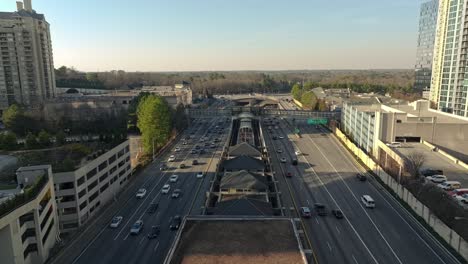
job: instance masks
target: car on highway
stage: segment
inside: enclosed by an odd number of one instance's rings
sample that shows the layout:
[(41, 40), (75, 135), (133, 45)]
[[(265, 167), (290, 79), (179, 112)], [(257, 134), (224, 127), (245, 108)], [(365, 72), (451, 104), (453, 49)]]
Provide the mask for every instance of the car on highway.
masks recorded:
[(357, 172), (356, 177), (359, 181), (366, 181), (367, 179), (366, 175), (362, 173), (358, 173)]
[(190, 154), (195, 154), (198, 152), (194, 149), (193, 148), (190, 152)]
[(170, 228), (171, 230), (175, 230), (179, 229), (181, 222), (181, 216), (177, 215), (173, 217), (170, 223)]
[(170, 155), (169, 160), (168, 158), (168, 162), (174, 162), (176, 159), (174, 155)]
[(141, 231), (143, 228), (143, 222), (142, 220), (138, 220), (131, 226), (130, 233), (132, 235), (138, 235)]
[(278, 152), (276, 153), (282, 153), (284, 151), (280, 148), (279, 147), (276, 151)]
[(186, 165), (183, 163), (182, 162), (179, 166), (180, 169), (182, 169), (186, 168)]
[(176, 147), (175, 150), (175, 152), (180, 152), (181, 150), (181, 148), (180, 147)]
[(295, 155), (300, 155), (302, 153), (298, 150), (296, 150), (295, 153)]
[(178, 198), (180, 197), (182, 193), (181, 189), (175, 189), (172, 194), (171, 197), (174, 198)]
[(292, 161), (292, 165), (298, 165), (298, 160), (294, 158), (295, 159), (292, 159), (291, 163)]
[(165, 184), (162, 188), (161, 193), (164, 194), (168, 194), (168, 193), (170, 190), (170, 186), (169, 184)]
[(325, 205), (320, 203), (315, 203), (314, 206), (315, 210), (319, 216), (326, 216), (328, 213)]
[(202, 147), (199, 152), (200, 154), (204, 154), (205, 152), (205, 151)]
[(160, 166), (160, 170), (163, 171), (164, 171), (168, 170), (168, 166), (164, 163), (163, 162)]
[(198, 163), (199, 165), (198, 160), (193, 160), (192, 163), (192, 165), (198, 165)]
[(142, 188), (138, 189), (138, 190), (136, 194), (136, 198), (140, 198), (139, 199), (143, 198), (146, 194), (147, 193), (146, 189)]
[(147, 210), (148, 215), (149, 214), (151, 214), (155, 213), (159, 205), (158, 203), (151, 203)]
[(447, 181), (447, 177), (443, 175), (435, 175), (431, 176), (425, 177), (427, 178), (425, 179), (434, 183), (442, 183), (446, 181)]
[(160, 233), (160, 226), (152, 226), (151, 229), (150, 233), (148, 233), (147, 238), (149, 239), (153, 239), (158, 237)]
[(277, 140), (277, 136), (273, 136), (272, 138), (273, 140)]
[(365, 206), (365, 207), (370, 208), (375, 208), (375, 202), (371, 196), (369, 195), (363, 195), (362, 197), (361, 195), (361, 200)]
[(211, 143), (210, 148), (216, 148), (216, 145), (213, 143)]
[(179, 175), (171, 175), (169, 180), (172, 184), (173, 183), (177, 182), (179, 177), (177, 176)]
[(195, 149), (197, 150), (201, 148), (200, 147), (199, 145), (195, 145)]
[(283, 156), (280, 160), (281, 163), (286, 163), (287, 161), (288, 160), (284, 157)]
[(300, 213), (303, 218), (310, 218), (311, 216), (311, 211), (309, 207), (301, 207), (300, 209)]
[(204, 177), (204, 173), (202, 172), (198, 172), (196, 176), (196, 178), (203, 178)]
[(123, 218), (122, 216), (116, 216), (111, 220), (110, 227), (113, 228), (117, 228), (120, 224), (122, 222)]
[(282, 135), (278, 136), (279, 139), (284, 139), (284, 136), (280, 136)]
[(339, 209), (334, 209), (331, 211), (334, 216), (338, 219), (342, 219), (344, 216), (341, 210)]
[(187, 145), (188, 144), (187, 141), (183, 141), (182, 144), (183, 145)]
[(288, 171), (286, 174), (286, 178), (287, 177), (289, 178), (293, 176), (292, 172)]

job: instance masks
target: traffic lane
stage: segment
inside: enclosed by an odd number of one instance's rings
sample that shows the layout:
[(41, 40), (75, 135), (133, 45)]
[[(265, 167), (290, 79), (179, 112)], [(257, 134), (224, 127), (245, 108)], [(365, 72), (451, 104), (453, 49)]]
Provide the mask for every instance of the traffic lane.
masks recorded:
[[(391, 252), (399, 263), (405, 260), (416, 261), (422, 261), (426, 260), (430, 263), (438, 258), (437, 254), (432, 254), (433, 252), (418, 238), (418, 234), (413, 231), (403, 220), (398, 214), (395, 214), (392, 208), (386, 206), (375, 209), (381, 213), (377, 213), (366, 210), (359, 200), (361, 195), (366, 194), (370, 194), (376, 201), (377, 206), (384, 203), (375, 198), (378, 194), (370, 191), (369, 185), (356, 184), (352, 178), (358, 171), (350, 164), (346, 164), (346, 159), (337, 153), (343, 153), (338, 150), (333, 156), (329, 148), (325, 149), (323, 146), (329, 146), (333, 144), (330, 139), (326, 140), (322, 138), (314, 141), (318, 144), (323, 143), (321, 148), (325, 157), (327, 157), (334, 168), (342, 178), (342, 182), (346, 189), (341, 191), (351, 193), (350, 199), (354, 199), (360, 206), (364, 214), (369, 220), (371, 227), (376, 230), (383, 241), (387, 246), (387, 250)], [(372, 217), (380, 215), (380, 218)], [(416, 242), (417, 246), (412, 244)], [(337, 149), (340, 146), (336, 145)], [(436, 261), (435, 263), (441, 263)], [(385, 228), (380, 227), (385, 226)]]
[[(367, 249), (369, 255), (380, 263), (400, 263), (400, 258), (396, 254), (393, 245), (391, 245), (383, 234), (381, 229), (376, 225), (368, 215), (366, 210), (359, 200), (349, 190), (343, 183), (340, 174), (335, 171), (334, 165), (329, 163), (327, 159), (321, 153), (323, 147), (321, 148), (313, 144), (305, 138), (297, 145), (305, 147), (317, 155), (309, 155), (305, 156), (309, 163), (313, 164), (318, 176), (324, 182), (324, 186), (336, 202), (335, 206), (339, 207), (343, 211), (349, 222), (350, 228), (360, 240), (363, 247)], [(338, 149), (333, 152), (326, 156), (337, 155)], [(334, 148), (330, 142), (327, 146), (329, 148)]]
[[(329, 237), (332, 239), (326, 241), (328, 248), (335, 255), (335, 260), (327, 260), (327, 263), (342, 263), (351, 262), (359, 259), (361, 263), (374, 263), (374, 261), (366, 250), (362, 246), (358, 239), (349, 228), (346, 221), (336, 219), (332, 216), (326, 217), (321, 217), (314, 214), (316, 224), (323, 223), (331, 234)], [(330, 196), (325, 190), (319, 181), (316, 174), (307, 162), (300, 162), (297, 166), (289, 165), (285, 165), (289, 169), (294, 171), (295, 176), (290, 179), (295, 187), (296, 193), (301, 194), (300, 200), (307, 202), (302, 204), (313, 209), (315, 201), (327, 205), (333, 205), (334, 203)], [(294, 144), (287, 140), (281, 140), (285, 150), (289, 155), (290, 160), (296, 156), (291, 150), (299, 148), (291, 146)], [(308, 221), (309, 224), (314, 225), (315, 223)], [(340, 256), (336, 255), (337, 250)]]
[[(126, 207), (125, 205), (122, 211), (117, 212), (117, 214), (125, 216), (124, 217), (123, 223), (127, 223), (124, 221), (127, 221), (130, 225), (134, 224), (131, 221), (133, 217), (138, 211), (135, 211), (134, 215), (132, 213), (135, 208), (135, 207), (140, 208), (135, 204), (139, 203), (134, 199), (129, 199), (130, 203), (128, 203)], [(101, 245), (105, 243), (105, 241), (109, 241), (110, 235), (104, 234), (102, 236), (95, 240), (95, 245)], [(158, 189), (158, 184), (164, 180), (164, 177), (170, 172), (167, 171), (163, 172), (159, 175), (161, 177), (154, 177), (156, 182), (156, 178), (160, 178), (158, 182), (159, 183), (152, 187)], [(152, 173), (157, 175), (158, 170), (159, 171), (155, 165), (160, 165), (158, 164), (154, 164), (153, 162), (152, 167), (153, 165), (153, 170), (149, 173), (143, 176), (150, 177)], [(112, 239), (116, 240), (121, 233), (124, 233), (123, 229), (128, 227), (129, 228), (130, 227), (126, 225), (126, 226), (120, 228), (120, 232), (117, 236)], [(151, 187), (151, 186), (153, 182), (147, 180), (143, 186), (150, 187)], [(99, 251), (99, 247), (93, 246), (92, 246), (87, 250), (92, 250), (90, 251), (91, 253), (94, 248), (95, 251)], [(98, 261), (105, 262), (105, 257), (107, 256), (100, 256)], [(95, 254), (89, 254), (91, 255), (95, 255), (99, 256), (102, 252), (95, 252)], [(111, 253), (109, 257), (111, 257), (117, 252), (109, 252)], [(168, 153), (164, 156), (169, 156), (172, 152)], [(186, 155), (189, 153), (187, 152), (181, 152)], [(129, 194), (131, 198), (135, 194)], [(81, 257), (85, 258), (87, 257), (83, 256)], [(87, 261), (83, 261), (84, 264)], [(130, 216), (130, 219), (127, 218)], [(162, 185), (159, 186), (160, 188)], [(140, 206), (144, 206), (144, 203), (143, 205)], [(197, 131), (198, 133), (198, 128)], [(111, 232), (114, 233), (116, 232)]]

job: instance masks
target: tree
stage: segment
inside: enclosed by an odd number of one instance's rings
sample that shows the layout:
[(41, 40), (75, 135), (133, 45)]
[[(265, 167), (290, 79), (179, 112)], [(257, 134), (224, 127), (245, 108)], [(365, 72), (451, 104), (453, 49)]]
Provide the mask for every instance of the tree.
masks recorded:
[(46, 130), (41, 130), (38, 135), (38, 140), (39, 144), (43, 147), (45, 147), (49, 146), (51, 142), (51, 138), (50, 134), (45, 131)]
[(38, 147), (38, 143), (36, 138), (35, 135), (30, 132), (26, 135), (25, 142), (26, 146), (25, 147), (29, 149), (33, 149)]
[(6, 128), (13, 130), (18, 126), (21, 118), (24, 114), (23, 109), (17, 105), (13, 104), (4, 111), (2, 116), (3, 122)]
[(152, 153), (154, 148), (162, 147), (167, 141), (170, 136), (172, 128), (172, 115), (171, 110), (167, 102), (162, 97), (155, 95), (149, 95), (141, 99), (137, 109), (137, 125), (142, 135), (143, 148), (146, 154)]
[(174, 126), (177, 131), (180, 132), (186, 128), (187, 126), (187, 122), (188, 118), (185, 112), (185, 108), (184, 105), (179, 103), (176, 107), (176, 109), (174, 115)]
[(301, 88), (300, 84), (296, 83), (297, 84), (294, 84), (291, 90), (292, 97), (297, 100), (300, 101), (303, 93), (302, 86)]
[(6, 132), (3, 136), (2, 145), (3, 149), (8, 150), (12, 150), (16, 149), (17, 145), (17, 139), (16, 134), (15, 134), (12, 132)]
[(425, 161), (425, 155), (421, 152), (415, 152), (417, 151), (413, 152), (408, 155), (407, 156), (405, 160), (405, 168), (408, 173), (414, 178), (416, 179), (420, 176), (419, 172), (422, 166), (424, 165)]
[(317, 98), (313, 92), (311, 91), (304, 93), (301, 98), (301, 102), (305, 108), (310, 109), (315, 109), (316, 107), (317, 102)]
[(64, 145), (66, 142), (66, 136), (64, 132), (63, 131), (59, 131), (56, 135), (55, 137), (56, 139), (56, 144), (60, 145)]

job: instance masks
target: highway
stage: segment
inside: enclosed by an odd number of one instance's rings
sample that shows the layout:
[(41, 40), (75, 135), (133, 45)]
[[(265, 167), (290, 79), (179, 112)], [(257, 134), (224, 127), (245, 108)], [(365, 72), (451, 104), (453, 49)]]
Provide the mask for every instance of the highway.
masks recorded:
[[(208, 189), (216, 166), (229, 133), (231, 122), (224, 119), (206, 119), (193, 125), (181, 138), (191, 137), (187, 145), (179, 143), (156, 160), (134, 179), (137, 183), (129, 186), (129, 190), (123, 192), (119, 198), (117, 210), (105, 214), (98, 227), (90, 228), (87, 232), (93, 233), (93, 238), (89, 241), (76, 242), (74, 246), (66, 250), (63, 255), (79, 253), (71, 263), (162, 263), (171, 244), (177, 232), (169, 228), (171, 219), (176, 215), (200, 214), (205, 200), (205, 193)], [(216, 148), (205, 148), (205, 154), (190, 154), (190, 150), (197, 144), (202, 147), (204, 143), (200, 142), (201, 137), (211, 137), (206, 142), (211, 143), (215, 137), (220, 138), (220, 142), (216, 143)], [(138, 235), (130, 235), (130, 227), (138, 220), (143, 220), (144, 224), (143, 231)], [(164, 184), (169, 183), (169, 177), (174, 174), (179, 175), (177, 183), (170, 183), (171, 189), (168, 194), (162, 194), (161, 189)], [(146, 237), (153, 225), (159, 225), (161, 229), (160, 235), (156, 238), (151, 240)], [(109, 224), (113, 216), (123, 216), (123, 222), (115, 229), (109, 228)], [(138, 188), (144, 188), (148, 191), (144, 199), (137, 199), (135, 195)], [(151, 203), (159, 203), (158, 209), (153, 215), (146, 212)], [(177, 188), (182, 189), (182, 196), (176, 199), (171, 198), (172, 191)], [(171, 168), (166, 171), (160, 171), (160, 162), (164, 162)], [(166, 162), (170, 154), (176, 155), (176, 162)], [(204, 178), (198, 179), (195, 174), (201, 171), (206, 172)], [(214, 132), (216, 125), (224, 129), (220, 135)], [(54, 263), (62, 263), (66, 258), (58, 258)], [(199, 165), (191, 165), (194, 159), (198, 160)], [(181, 162), (188, 167), (179, 169)], [(175, 147), (179, 147), (181, 151), (175, 152)], [(190, 136), (190, 131), (194, 132)]]
[[(310, 126), (302, 130), (302, 138), (298, 138), (294, 135), (288, 123), (282, 120), (277, 130), (268, 131), (267, 127), (262, 127), (266, 134), (266, 139), (281, 191), (290, 190), (297, 208), (304, 206), (312, 208), (312, 217), (308, 219), (302, 219), (318, 263), (458, 263), (458, 261), (416, 222), (390, 195), (383, 191), (381, 186), (371, 178), (363, 183), (354, 176), (359, 172), (365, 172), (347, 151), (329, 131), (322, 127)], [(376, 201), (376, 208), (372, 209), (365, 208), (359, 197), (365, 194), (369, 195)], [(318, 216), (314, 209), (314, 203), (321, 203), (326, 205), (329, 212), (328, 216)], [(338, 208), (345, 214), (345, 219), (336, 219), (329, 211)], [(283, 195), (283, 203), (286, 208), (295, 207), (287, 196)], [(299, 162), (296, 167), (291, 164), (292, 158), (297, 158)], [(285, 139), (272, 140), (272, 135), (278, 136), (283, 135)], [(285, 172), (291, 172), (294, 176), (290, 178), (284, 177)], [(278, 160), (284, 156), (288, 162), (282, 163)], [(292, 212), (291, 217), (299, 216), (298, 212)], [(278, 147), (282, 149), (282, 153), (277, 152)], [(300, 151), (299, 155), (294, 154), (296, 150)]]

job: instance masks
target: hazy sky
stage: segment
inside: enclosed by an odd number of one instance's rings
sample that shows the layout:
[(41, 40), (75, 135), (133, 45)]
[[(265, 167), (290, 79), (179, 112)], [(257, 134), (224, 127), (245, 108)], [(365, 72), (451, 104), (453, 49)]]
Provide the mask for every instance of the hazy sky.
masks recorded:
[[(34, 9), (39, 13), (43, 13), (51, 26), (55, 66), (65, 65), (88, 71), (101, 71), (115, 69), (130, 71), (250, 70), (325, 69), (413, 68), (415, 58), (419, 10), (422, 0), (32, 0)], [(14, 11), (16, 7), (15, 0), (0, 0), (0, 11)]]

